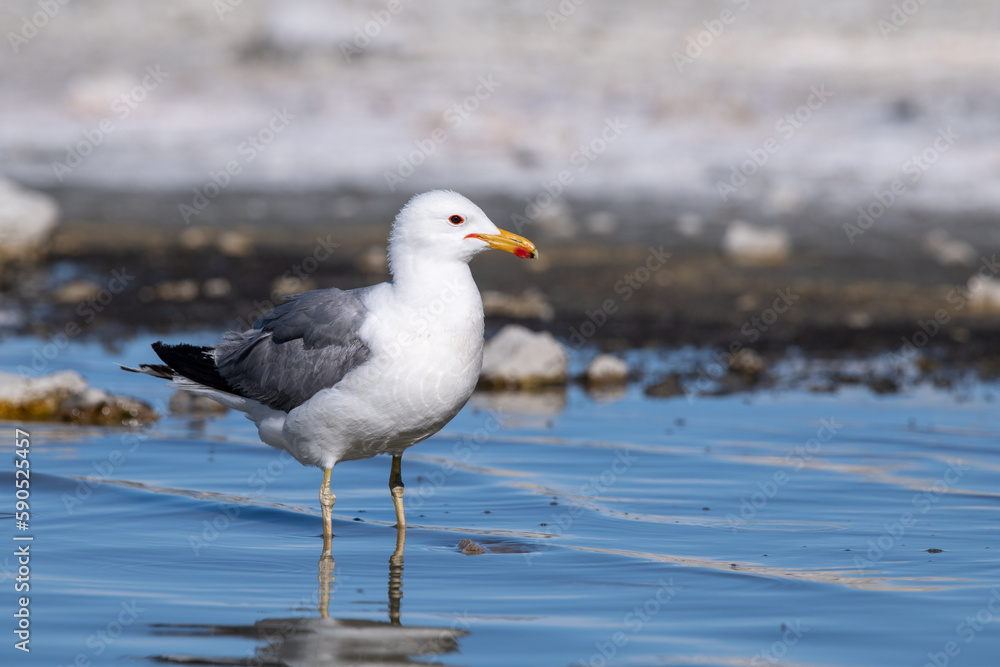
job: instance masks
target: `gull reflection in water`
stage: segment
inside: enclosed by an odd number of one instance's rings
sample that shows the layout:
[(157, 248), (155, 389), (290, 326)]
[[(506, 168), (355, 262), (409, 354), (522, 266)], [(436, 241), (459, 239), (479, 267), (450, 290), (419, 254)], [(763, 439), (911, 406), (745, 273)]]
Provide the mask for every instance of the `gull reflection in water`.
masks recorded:
[(357, 665), (432, 665), (437, 663), (427, 661), (426, 656), (456, 652), (459, 648), (458, 639), (468, 633), (465, 629), (453, 627), (414, 626), (403, 625), (400, 620), (404, 557), (405, 527), (397, 528), (396, 548), (389, 559), (388, 590), (388, 621), (376, 621), (330, 617), (331, 590), (335, 581), (335, 566), (330, 543), (326, 543), (319, 564), (319, 617), (264, 618), (249, 626), (171, 625), (154, 626), (154, 631), (180, 637), (244, 637), (261, 642), (252, 655), (237, 657), (201, 657), (185, 654), (150, 656), (154, 661), (171, 664), (203, 664), (264, 667), (308, 667), (346, 664)]

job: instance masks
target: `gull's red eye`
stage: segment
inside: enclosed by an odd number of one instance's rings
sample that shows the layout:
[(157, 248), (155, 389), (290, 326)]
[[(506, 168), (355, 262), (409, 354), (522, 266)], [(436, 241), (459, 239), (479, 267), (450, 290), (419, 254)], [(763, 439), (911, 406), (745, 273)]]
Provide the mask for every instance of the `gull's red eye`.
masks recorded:
[(457, 226), (464, 222), (464, 218), (459, 215), (452, 215), (449, 219), (450, 223)]

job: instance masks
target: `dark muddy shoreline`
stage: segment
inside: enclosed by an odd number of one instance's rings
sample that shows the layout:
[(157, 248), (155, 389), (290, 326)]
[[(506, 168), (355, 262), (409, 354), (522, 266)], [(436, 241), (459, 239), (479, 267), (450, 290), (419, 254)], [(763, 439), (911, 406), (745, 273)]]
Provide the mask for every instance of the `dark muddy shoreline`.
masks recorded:
[[(573, 347), (596, 346), (607, 349), (647, 346), (709, 345), (732, 351), (745, 347), (775, 355), (792, 345), (817, 353), (935, 348), (956, 359), (973, 360), (1000, 354), (1000, 311), (978, 308), (969, 300), (968, 283), (978, 272), (995, 277), (995, 254), (984, 253), (976, 266), (943, 266), (918, 253), (899, 252), (894, 256), (843, 255), (836, 249), (796, 246), (788, 260), (769, 266), (740, 266), (706, 242), (647, 232), (655, 227), (646, 223), (644, 239), (614, 234), (561, 239), (541, 225), (520, 230), (538, 243), (541, 259), (526, 264), (495, 253), (477, 257), (472, 268), (482, 291), (506, 294), (507, 307), (486, 307), (490, 328), (511, 320), (548, 330)], [(149, 219), (131, 220), (136, 203), (108, 201), (107, 207), (122, 206), (118, 213), (104, 209), (102, 221), (74, 218), (58, 227), (41, 261), (12, 261), (3, 266), (0, 282), (8, 332), (110, 338), (141, 330), (167, 333), (176, 329), (233, 328), (249, 323), (285, 293), (330, 286), (351, 288), (385, 280), (384, 246), (395, 201), (353, 211), (349, 219), (336, 219), (328, 206), (324, 224), (271, 222), (291, 196), (267, 200), (268, 219), (248, 219), (255, 200), (235, 198), (212, 213), (228, 212), (235, 223), (192, 225), (151, 222), (173, 198), (162, 196), (150, 204)], [(490, 214), (506, 222), (509, 208), (495, 202)], [(549, 305), (539, 311), (531, 302)]]

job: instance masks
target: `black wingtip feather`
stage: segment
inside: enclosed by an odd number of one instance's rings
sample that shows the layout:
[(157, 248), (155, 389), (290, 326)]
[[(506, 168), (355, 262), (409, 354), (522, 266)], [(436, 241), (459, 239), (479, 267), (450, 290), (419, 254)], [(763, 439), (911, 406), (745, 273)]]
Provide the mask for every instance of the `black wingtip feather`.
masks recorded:
[(211, 354), (213, 348), (186, 344), (169, 345), (158, 341), (151, 346), (161, 360), (177, 374), (207, 387), (238, 395), (242, 395), (227, 382), (221, 375)]

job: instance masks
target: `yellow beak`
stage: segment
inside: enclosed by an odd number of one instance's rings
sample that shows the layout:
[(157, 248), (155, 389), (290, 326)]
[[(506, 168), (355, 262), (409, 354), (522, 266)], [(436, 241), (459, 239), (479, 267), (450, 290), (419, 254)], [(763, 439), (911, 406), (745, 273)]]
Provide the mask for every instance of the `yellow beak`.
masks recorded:
[(538, 257), (538, 253), (534, 244), (526, 238), (520, 236), (504, 230), (499, 230), (500, 235), (484, 234), (469, 234), (466, 238), (472, 237), (477, 238), (487, 243), (490, 247), (512, 253), (521, 258), (529, 258), (533, 259)]

